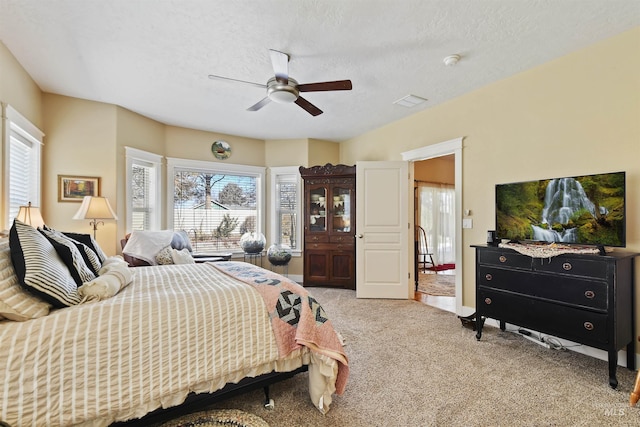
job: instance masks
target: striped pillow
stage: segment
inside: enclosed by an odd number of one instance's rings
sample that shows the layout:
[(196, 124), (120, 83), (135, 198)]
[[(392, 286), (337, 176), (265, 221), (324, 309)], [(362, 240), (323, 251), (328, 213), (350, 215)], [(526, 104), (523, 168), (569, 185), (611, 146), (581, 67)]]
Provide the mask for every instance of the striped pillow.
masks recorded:
[(10, 231), (10, 248), (12, 261), (19, 283), (26, 289), (56, 307), (60, 308), (79, 304), (81, 299), (77, 291), (77, 285), (72, 278), (68, 268), (62, 261), (49, 241), (36, 229), (15, 219)]
[(45, 316), (49, 313), (50, 305), (39, 298), (29, 293), (22, 288), (19, 283), (12, 264), (8, 238), (2, 238), (0, 241), (0, 319), (5, 318), (16, 321), (23, 321), (40, 317)]
[(103, 263), (107, 259), (106, 255), (98, 244), (93, 238), (90, 234), (75, 233), (67, 232), (63, 232), (64, 235), (84, 244), (93, 250), (97, 255), (99, 259), (100, 263)]
[(49, 241), (54, 247), (56, 251), (70, 271), (71, 275), (78, 286), (80, 286), (84, 283), (95, 279), (96, 275), (86, 263), (81, 252), (77, 246), (75, 241), (58, 232), (51, 230), (39, 230)]

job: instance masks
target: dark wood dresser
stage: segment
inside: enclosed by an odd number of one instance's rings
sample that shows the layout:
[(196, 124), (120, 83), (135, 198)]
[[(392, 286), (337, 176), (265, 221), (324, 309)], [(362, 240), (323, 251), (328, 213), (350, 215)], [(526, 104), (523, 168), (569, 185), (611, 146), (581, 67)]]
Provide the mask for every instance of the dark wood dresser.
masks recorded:
[(602, 255), (566, 254), (545, 258), (533, 258), (510, 249), (481, 245), (474, 245), (476, 252), (476, 308), (477, 340), (481, 338), (484, 319), (489, 318), (499, 320), (501, 330), (508, 323), (603, 350), (608, 351), (609, 383), (612, 388), (617, 388), (616, 368), (618, 351), (626, 346), (628, 369), (635, 370), (634, 262), (635, 253), (617, 251)]

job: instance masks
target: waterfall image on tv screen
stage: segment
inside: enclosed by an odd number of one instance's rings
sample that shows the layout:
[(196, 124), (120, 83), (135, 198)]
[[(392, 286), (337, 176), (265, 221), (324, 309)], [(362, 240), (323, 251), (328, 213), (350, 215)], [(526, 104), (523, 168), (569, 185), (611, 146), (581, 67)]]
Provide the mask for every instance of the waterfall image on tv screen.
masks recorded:
[(540, 241), (623, 247), (625, 243), (625, 172), (611, 173), (551, 179), (496, 185), (496, 230), (499, 238), (521, 241)]

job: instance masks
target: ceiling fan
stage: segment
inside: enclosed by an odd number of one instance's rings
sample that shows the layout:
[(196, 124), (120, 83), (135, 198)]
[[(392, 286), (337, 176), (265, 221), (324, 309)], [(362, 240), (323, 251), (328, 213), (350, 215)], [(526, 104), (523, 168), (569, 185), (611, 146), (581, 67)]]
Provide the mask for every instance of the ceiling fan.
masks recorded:
[(352, 84), (350, 80), (345, 80), (300, 84), (294, 79), (289, 76), (288, 69), (289, 55), (276, 50), (270, 49), (270, 56), (275, 76), (269, 79), (266, 84), (255, 83), (221, 76), (213, 75), (207, 76), (211, 79), (229, 80), (253, 85), (267, 90), (267, 96), (257, 103), (247, 109), (249, 111), (257, 111), (272, 101), (280, 103), (295, 103), (313, 116), (321, 115), (324, 112), (304, 98), (299, 94), (305, 92), (347, 90), (352, 90)]

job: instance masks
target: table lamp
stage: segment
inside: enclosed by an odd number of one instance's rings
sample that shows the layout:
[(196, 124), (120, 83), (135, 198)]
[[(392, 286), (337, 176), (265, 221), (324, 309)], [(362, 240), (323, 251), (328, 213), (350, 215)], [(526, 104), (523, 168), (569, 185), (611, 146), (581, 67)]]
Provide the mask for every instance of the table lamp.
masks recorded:
[(33, 206), (29, 201), (27, 206), (20, 206), (16, 219), (20, 221), (25, 224), (29, 225), (35, 228), (42, 227), (45, 225), (43, 218), (40, 211), (38, 207)]
[(72, 218), (78, 220), (87, 219), (91, 220), (89, 224), (93, 226), (94, 236), (94, 240), (96, 237), (96, 233), (98, 224), (104, 225), (104, 221), (100, 221), (98, 220), (113, 219), (118, 220), (117, 216), (112, 209), (107, 198), (105, 197), (85, 196), (79, 209)]

